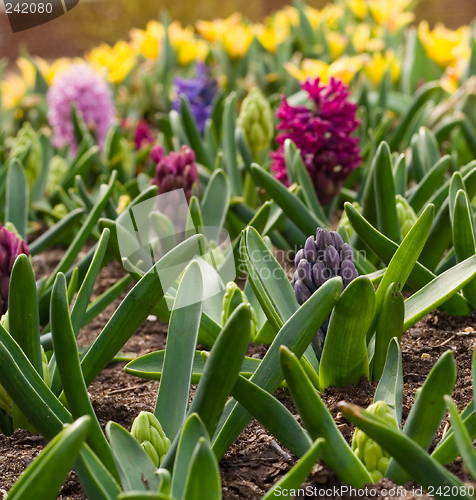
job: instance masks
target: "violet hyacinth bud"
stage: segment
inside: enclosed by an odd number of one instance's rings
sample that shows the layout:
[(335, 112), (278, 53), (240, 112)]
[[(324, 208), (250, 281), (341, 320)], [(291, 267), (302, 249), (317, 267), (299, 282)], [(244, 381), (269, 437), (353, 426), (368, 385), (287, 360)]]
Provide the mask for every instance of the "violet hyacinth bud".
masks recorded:
[(140, 148), (149, 146), (153, 143), (155, 138), (153, 133), (150, 127), (144, 119), (140, 119), (138, 123), (136, 129), (134, 140), (135, 146), (137, 150), (142, 149)]
[(195, 153), (188, 146), (183, 145), (180, 152), (171, 152), (167, 158), (164, 154), (163, 149), (160, 145), (155, 145), (151, 152), (151, 159), (157, 163), (155, 178), (150, 183), (157, 185), (159, 189), (159, 195), (182, 188), (188, 201), (192, 197), (192, 186), (198, 181), (198, 176), (197, 167), (195, 161)]
[(21, 254), (29, 255), (29, 251), (26, 242), (23, 240), (18, 238), (14, 232), (9, 231), (4, 227), (0, 227), (0, 317), (8, 310), (8, 297), (10, 278), (13, 265), (17, 257)]
[[(304, 304), (326, 281), (335, 276), (341, 276), (344, 289), (358, 276), (358, 272), (353, 262), (353, 251), (350, 245), (344, 242), (341, 236), (336, 232), (318, 227), (315, 240), (311, 235), (306, 241), (304, 248), (298, 251), (295, 256), (296, 271), (292, 280), (296, 298), (300, 305)], [(318, 358), (320, 358), (327, 330), (328, 320), (326, 320), (312, 341), (312, 345)]]

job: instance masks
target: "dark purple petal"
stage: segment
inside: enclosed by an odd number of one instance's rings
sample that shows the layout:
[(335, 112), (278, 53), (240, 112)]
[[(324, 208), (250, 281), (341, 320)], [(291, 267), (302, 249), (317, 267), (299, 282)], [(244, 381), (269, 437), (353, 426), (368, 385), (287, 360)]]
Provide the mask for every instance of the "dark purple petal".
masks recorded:
[(341, 253), (341, 261), (345, 261), (347, 260), (353, 262), (353, 252), (352, 248), (348, 243), (344, 243), (342, 246)]
[(294, 286), (295, 294), (297, 300), (300, 305), (304, 304), (310, 297), (311, 296), (311, 292), (310, 291), (305, 284), (301, 280), (297, 280)]
[(304, 253), (303, 249), (300, 249), (296, 254), (294, 259), (295, 267), (297, 268), (301, 259), (304, 258)]
[(337, 251), (337, 252), (341, 252), (340, 251), (344, 242), (342, 238), (339, 233), (335, 231), (331, 231), (330, 233), (333, 239), (333, 244)]
[(316, 244), (314, 239), (311, 235), (306, 241), (304, 248), (304, 256), (308, 262), (312, 263), (316, 261), (317, 259), (317, 251)]
[(317, 289), (325, 283), (332, 275), (331, 271), (327, 268), (323, 262), (317, 261), (312, 268), (312, 276), (314, 284)]
[(340, 259), (339, 255), (337, 251), (333, 246), (329, 246), (326, 250), (325, 257), (326, 266), (331, 270), (334, 276), (338, 275), (338, 274), (340, 267)]
[(343, 261), (340, 269), (339, 274), (342, 278), (344, 288), (348, 286), (354, 279), (358, 277), (358, 272), (355, 267), (353, 263), (349, 260)]

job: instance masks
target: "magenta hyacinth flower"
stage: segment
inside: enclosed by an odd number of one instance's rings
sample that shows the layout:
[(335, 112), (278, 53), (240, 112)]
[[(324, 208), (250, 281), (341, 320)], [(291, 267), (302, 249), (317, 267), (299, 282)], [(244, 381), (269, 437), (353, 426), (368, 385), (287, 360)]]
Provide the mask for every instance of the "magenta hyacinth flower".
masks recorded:
[(87, 127), (93, 130), (96, 136), (99, 146), (102, 147), (107, 131), (114, 121), (115, 109), (110, 89), (103, 79), (85, 64), (73, 64), (69, 71), (58, 76), (49, 89), (47, 94), (48, 112), (48, 119), (53, 131), (53, 143), (55, 147), (62, 147), (67, 144), (71, 144), (74, 152), (77, 146), (74, 136), (74, 130), (71, 115), (71, 106), (75, 104)]
[(143, 118), (138, 122), (137, 126), (134, 140), (136, 149), (141, 149), (141, 147), (149, 146), (154, 142), (155, 138), (153, 133), (150, 127), (147, 122)]
[(281, 121), (277, 128), (282, 131), (276, 139), (280, 149), (271, 153), (273, 160), (272, 168), (276, 178), (288, 184), (284, 156), (284, 143), (287, 138), (291, 139), (301, 151), (303, 160), (313, 182), (316, 192), (322, 204), (328, 204), (339, 190), (348, 175), (360, 165), (361, 158), (358, 138), (350, 136), (358, 128), (359, 122), (356, 117), (357, 105), (352, 103), (348, 99), (349, 94), (348, 87), (338, 80), (331, 78), (328, 85), (321, 85), (319, 79), (305, 81), (301, 88), (309, 94), (309, 105), (291, 106), (284, 95), (276, 115)]
[(10, 277), (13, 265), (17, 257), (21, 254), (29, 255), (29, 251), (26, 242), (18, 238), (14, 232), (9, 231), (4, 227), (0, 227), (0, 316), (6, 312), (8, 307), (8, 297)]
[(188, 201), (192, 195), (192, 185), (198, 181), (197, 167), (195, 161), (195, 152), (189, 147), (184, 144), (179, 152), (171, 152), (169, 156), (165, 156), (161, 145), (155, 145), (151, 151), (151, 159), (157, 164), (155, 176), (151, 183), (157, 185), (159, 190), (159, 195), (182, 188)]

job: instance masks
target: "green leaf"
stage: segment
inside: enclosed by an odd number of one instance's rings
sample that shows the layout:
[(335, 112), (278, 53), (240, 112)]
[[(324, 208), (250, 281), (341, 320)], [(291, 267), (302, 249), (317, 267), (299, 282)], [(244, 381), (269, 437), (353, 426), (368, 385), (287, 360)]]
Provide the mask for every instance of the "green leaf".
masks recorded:
[[(350, 203), (345, 203), (345, 209), (346, 213), (355, 231), (375, 254), (379, 257), (385, 265), (388, 265), (398, 248), (398, 245), (387, 238), (374, 228)], [(416, 263), (408, 278), (408, 283), (414, 290), (418, 290), (433, 280), (437, 276), (417, 262)], [(444, 304), (444, 309), (454, 315), (469, 315), (471, 310), (467, 301), (462, 296), (456, 295)]]
[(343, 436), (337, 427), (331, 414), (320, 398), (306, 374), (298, 358), (286, 347), (280, 347), (280, 363), (288, 387), (297, 409), (312, 440), (320, 438), (325, 438), (322, 448), (322, 459), (325, 464), (334, 470), (341, 481), (354, 487), (362, 487), (367, 483), (373, 482), (365, 468), (346, 442)]
[(403, 296), (400, 290), (400, 285), (393, 283), (387, 289), (380, 314), (377, 322), (375, 342), (375, 350), (372, 365), (372, 379), (378, 382), (383, 372), (388, 350), (392, 339), (396, 338), (400, 344), (403, 331), (405, 308)]
[[(475, 255), (476, 251), (475, 244), (475, 240), (472, 223), (474, 216), (471, 209), (470, 204), (465, 191), (461, 188), (457, 193), (454, 205), (452, 224), (453, 230), (453, 244), (457, 261), (459, 263)], [(476, 281), (472, 280), (463, 288), (463, 296), (475, 307), (476, 305)]]
[[(319, 328), (330, 313), (342, 289), (342, 279), (333, 277), (317, 290), (292, 316), (279, 331), (258, 368), (250, 380), (255, 384), (270, 393), (274, 392), (279, 386), (283, 380), (283, 375), (279, 365), (279, 350), (282, 345), (286, 346), (300, 358), (304, 353)], [(222, 457), (252, 417), (243, 407), (233, 400), (228, 402), (221, 420), (219, 428), (216, 434), (213, 447), (217, 457)]]
[(115, 478), (119, 480), (111, 452), (94, 411), (81, 370), (76, 342), (69, 311), (65, 278), (62, 273), (58, 273), (52, 292), (50, 317), (54, 348), (57, 366), (65, 396), (73, 418), (79, 418), (83, 416), (89, 416), (91, 420), (90, 438), (88, 442), (93, 450)]
[(203, 287), (201, 270), (198, 262), (192, 262), (185, 272), (179, 285), (169, 325), (166, 347), (163, 364), (163, 372), (155, 406), (154, 414), (160, 422), (166, 435), (170, 441), (174, 440), (183, 424), (189, 403), (191, 378), (194, 357), (201, 317)]
[(434, 279), (405, 301), (405, 315), (404, 332), (412, 326), (429, 312), (444, 303), (474, 278), (476, 274), (476, 256), (473, 256), (448, 270)]
[(298, 489), (308, 476), (312, 468), (317, 462), (324, 446), (326, 440), (319, 438), (313, 443), (311, 447), (285, 476), (276, 483), (266, 494), (261, 500), (272, 500), (279, 496), (282, 498), (292, 498), (290, 494), (284, 496), (284, 491), (289, 491)]
[(170, 497), (164, 494), (160, 493), (150, 492), (131, 491), (129, 492), (122, 493), (117, 496), (117, 500), (175, 500)]
[[(345, 417), (375, 441), (401, 464), (409, 475), (425, 489), (435, 492), (439, 489), (443, 492), (456, 486), (458, 493), (452, 498), (470, 500), (470, 496), (459, 493), (462, 483), (441, 465), (429, 456), (426, 451), (411, 439), (379, 418), (356, 406), (348, 403), (341, 403), (340, 408)], [(445, 498), (444, 495), (438, 495), (434, 494), (435, 498)]]
[(216, 236), (210, 238), (217, 241), (219, 229), (223, 227), (230, 202), (231, 197), (230, 184), (226, 175), (221, 168), (213, 172), (202, 199), (201, 207), (201, 211), (203, 219), (203, 224), (208, 227), (212, 227), (217, 228), (217, 232)]
[[(407, 418), (403, 431), (404, 435), (411, 439), (415, 443), (427, 451), (440, 425), (446, 409), (446, 404), (444, 400), (444, 395), (452, 395), (456, 379), (456, 364), (450, 350), (439, 358), (418, 393), (413, 406)], [(408, 475), (404, 472), (405, 467), (395, 454), (394, 459), (400, 464), (391, 461), (387, 470), (387, 475), (399, 484), (403, 484), (408, 479)], [(409, 474), (414, 477), (414, 473)]]
[[(138, 377), (151, 380), (160, 380), (162, 376), (165, 353), (165, 349), (146, 354), (135, 359), (127, 364), (124, 369), (126, 373)], [(200, 351), (194, 353), (192, 364), (191, 383), (196, 385), (200, 380), (205, 366), (205, 362)], [(255, 371), (261, 362), (261, 360), (246, 356), (240, 369), (240, 375), (249, 378)]]
[(378, 227), (381, 232), (395, 242), (401, 242), (401, 237), (400, 226), (398, 218), (395, 200), (395, 190), (390, 150), (386, 142), (382, 142), (377, 150), (375, 158), (375, 165), (373, 169), (377, 212)]
[(223, 132), (222, 136), (225, 170), (230, 181), (231, 191), (232, 195), (236, 196), (240, 196), (242, 192), (242, 184), (240, 174), (238, 167), (236, 146), (235, 139), (236, 119), (235, 115), (236, 97), (234, 93), (232, 93), (225, 99), (225, 103), (223, 113)]
[(459, 414), (455, 404), (450, 395), (445, 395), (444, 399), (450, 413), (450, 417), (456, 444), (464, 464), (473, 478), (476, 477), (476, 452), (473, 447), (472, 440)]
[(331, 315), (319, 369), (319, 378), (321, 387), (336, 386), (346, 386), (350, 384), (358, 385), (363, 374), (369, 377), (369, 363), (367, 354), (366, 335), (374, 319), (376, 300), (376, 296), (373, 285), (367, 277), (358, 277), (349, 284), (337, 301)]
[(87, 435), (90, 427), (90, 417), (83, 417), (67, 427), (56, 436), (51, 441), (18, 479), (8, 493), (8, 499), (15, 500), (55, 500)]
[(260, 422), (263, 427), (288, 449), (299, 457), (304, 456), (306, 452), (311, 448), (312, 442), (304, 430), (297, 422), (295, 418), (285, 406), (269, 393), (250, 381), (239, 375), (232, 392), (232, 396), (255, 418)]
[(203, 423), (198, 414), (194, 413), (189, 416), (185, 422), (179, 439), (173, 471), (171, 490), (171, 495), (175, 498), (182, 498), (185, 485), (193, 453), (200, 439), (203, 438), (209, 439), (207, 431)]
[(10, 278), (8, 312), (9, 331), (11, 335), (16, 341), (41, 377), (43, 377), (41, 355), (38, 304), (35, 277), (30, 259), (25, 255), (21, 254), (16, 259), (12, 269)]
[(88, 386), (118, 352), (151, 312), (154, 307), (164, 294), (159, 277), (163, 271), (173, 269), (177, 275), (185, 268), (187, 264), (198, 252), (200, 244), (203, 248), (203, 236), (195, 235), (183, 242), (163, 257), (148, 271), (128, 294), (116, 310), (101, 332), (82, 357), (81, 365), (86, 383)]
[(450, 185), (449, 190), (449, 206), (450, 220), (453, 221), (454, 217), (454, 209), (457, 196), (458, 192), (461, 190), (465, 191), (465, 184), (461, 173), (457, 171), (452, 176)]
[(154, 464), (142, 447), (130, 433), (120, 425), (111, 421), (106, 425), (106, 433), (110, 442), (114, 458), (124, 491), (131, 491), (135, 490), (144, 491), (157, 491), (160, 485), (160, 480), (159, 476), (155, 474), (156, 469)]
[(402, 358), (401, 353), (399, 339), (394, 337), (389, 344), (387, 357), (384, 369), (375, 393), (373, 400), (374, 402), (381, 401), (387, 403), (398, 425), (401, 426), (402, 416), (403, 378)]
[(251, 175), (256, 185), (264, 189), (275, 201), (279, 205), (283, 211), (306, 235), (315, 234), (317, 228), (320, 227), (328, 228), (328, 224), (315, 216), (299, 198), (289, 191), (279, 180), (275, 179), (272, 175), (256, 164), (251, 165)]
[(221, 500), (222, 496), (221, 491), (222, 490), (219, 470), (217, 461), (212, 451), (208, 437), (201, 437), (192, 455), (189, 471), (186, 481), (182, 500), (203, 500), (203, 496), (205, 491), (207, 500)]
[(17, 159), (13, 159), (8, 169), (6, 184), (6, 195), (5, 222), (9, 222), (13, 224), (22, 238), (26, 241), (27, 237), (28, 208), (29, 206), (29, 190), (24, 168)]

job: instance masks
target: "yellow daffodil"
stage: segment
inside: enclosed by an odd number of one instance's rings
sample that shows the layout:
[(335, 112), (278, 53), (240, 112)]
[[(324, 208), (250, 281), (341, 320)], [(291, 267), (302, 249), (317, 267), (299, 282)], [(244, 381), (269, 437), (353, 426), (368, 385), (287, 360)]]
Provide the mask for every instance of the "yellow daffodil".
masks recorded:
[(306, 5), (304, 9), (304, 11), (310, 23), (313, 28), (317, 28), (321, 25), (322, 12), (315, 9), (310, 6)]
[(367, 23), (360, 23), (356, 26), (350, 25), (347, 31), (351, 36), (352, 45), (357, 53), (372, 52), (380, 52), (386, 49), (384, 40), (375, 35), (382, 36), (381, 30), (371, 26)]
[(377, 52), (367, 59), (364, 68), (364, 72), (369, 79), (375, 84), (379, 84), (382, 80), (386, 72), (389, 72), (393, 81), (397, 81), (400, 75), (400, 63), (396, 58), (393, 50), (389, 49), (385, 53)]
[(331, 31), (326, 34), (326, 39), (332, 59), (334, 60), (338, 58), (342, 55), (346, 48), (348, 44), (348, 39), (345, 35), (332, 31)]
[(335, 4), (327, 4), (319, 13), (320, 20), (330, 28), (337, 28), (339, 20), (343, 17), (345, 13), (343, 7), (339, 5)]
[(392, 32), (396, 32), (402, 27), (407, 25), (413, 21), (415, 17), (414, 12), (405, 12), (413, 0), (367, 0), (368, 6), (373, 18), (378, 25), (386, 27)]
[(0, 83), (0, 87), (2, 98), (2, 107), (5, 109), (11, 109), (18, 105), (20, 101), (24, 98), (28, 90), (29, 89), (34, 87), (36, 78), (36, 68), (27, 58), (19, 57), (16, 63), (20, 71), (20, 75), (13, 73), (8, 73), (4, 79)]
[(358, 56), (350, 57), (346, 55), (341, 57), (329, 65), (323, 61), (314, 59), (304, 59), (301, 64), (300, 68), (289, 62), (284, 65), (289, 74), (301, 82), (310, 78), (314, 79), (319, 77), (323, 83), (327, 83), (331, 77), (338, 79), (348, 85), (354, 77), (362, 68), (368, 56)]
[(146, 26), (146, 30), (132, 29), (130, 33), (131, 43), (132, 47), (148, 59), (157, 59), (160, 52), (160, 47), (165, 34), (165, 29), (163, 25), (156, 21), (149, 21)]
[(279, 43), (277, 39), (276, 33), (271, 25), (264, 26), (266, 25), (259, 23), (251, 26), (251, 29), (253, 33), (267, 51), (275, 53)]
[(345, 0), (345, 4), (353, 13), (358, 19), (364, 19), (366, 16), (368, 11), (367, 10), (367, 6), (365, 0)]
[(56, 77), (61, 74), (65, 72), (70, 68), (73, 63), (83, 63), (84, 61), (80, 58), (71, 59), (69, 58), (61, 58), (57, 59), (50, 63), (43, 59), (36, 56), (35, 62), (42, 75), (43, 75), (48, 84), (51, 85)]
[(469, 27), (464, 26), (455, 31), (448, 29), (441, 23), (437, 23), (434, 29), (430, 31), (428, 22), (422, 21), (418, 28), (418, 34), (428, 56), (444, 68), (448, 66), (454, 66), (458, 57), (458, 54), (465, 53), (465, 47), (468, 43), (468, 35)]
[(204, 60), (208, 52), (208, 45), (206, 41), (197, 39), (194, 34), (194, 27), (188, 26), (183, 29), (179, 21), (175, 21), (170, 24), (168, 29), (171, 45), (176, 51), (179, 64), (186, 65), (195, 60)]
[(123, 81), (133, 68), (136, 62), (136, 52), (130, 44), (124, 41), (119, 41), (112, 47), (106, 44), (102, 44), (94, 49), (89, 53), (88, 60), (91, 67), (97, 71), (105, 71), (108, 79), (113, 83), (119, 84)]
[(229, 55), (233, 58), (243, 57), (246, 54), (254, 36), (251, 27), (242, 23), (241, 15), (236, 13), (225, 19), (216, 19), (212, 21), (207, 21), (199, 20), (196, 24), (197, 31), (209, 41), (213, 43), (221, 43)]

